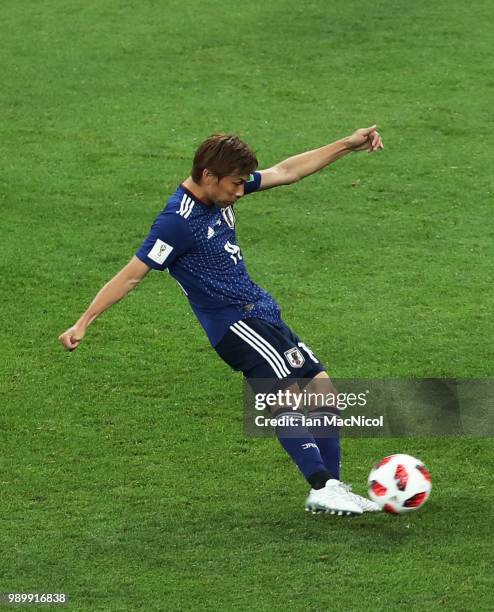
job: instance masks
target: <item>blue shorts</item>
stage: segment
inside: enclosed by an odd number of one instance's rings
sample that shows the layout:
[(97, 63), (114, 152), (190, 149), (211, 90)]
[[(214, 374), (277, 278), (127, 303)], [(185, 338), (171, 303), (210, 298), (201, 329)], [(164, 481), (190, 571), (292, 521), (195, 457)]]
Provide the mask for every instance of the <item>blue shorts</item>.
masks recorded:
[(251, 318), (238, 321), (232, 325), (227, 333), (215, 347), (216, 353), (232, 368), (237, 371), (242, 371), (246, 379), (272, 379), (280, 383), (285, 382), (289, 383), (299, 379), (311, 379), (320, 372), (325, 371), (325, 367), (314, 354), (284, 322), (277, 326), (257, 318)]

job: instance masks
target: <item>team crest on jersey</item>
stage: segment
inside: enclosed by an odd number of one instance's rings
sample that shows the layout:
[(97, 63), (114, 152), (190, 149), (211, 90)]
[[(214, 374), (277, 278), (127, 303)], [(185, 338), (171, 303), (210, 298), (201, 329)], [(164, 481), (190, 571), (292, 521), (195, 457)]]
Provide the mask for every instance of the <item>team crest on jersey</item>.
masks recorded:
[(302, 354), (300, 350), (296, 347), (291, 349), (284, 352), (284, 354), (289, 364), (294, 368), (298, 368), (302, 367), (305, 362), (305, 359)]
[(227, 206), (229, 207), (222, 209), (222, 215), (229, 228), (233, 230), (235, 227), (235, 216), (233, 210), (231, 206)]

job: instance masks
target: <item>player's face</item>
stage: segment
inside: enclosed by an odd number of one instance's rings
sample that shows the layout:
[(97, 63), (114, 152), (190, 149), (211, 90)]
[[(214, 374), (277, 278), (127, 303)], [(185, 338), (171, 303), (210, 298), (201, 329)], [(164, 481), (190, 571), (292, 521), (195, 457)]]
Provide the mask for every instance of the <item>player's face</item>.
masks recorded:
[(218, 207), (225, 208), (235, 203), (238, 199), (244, 195), (244, 186), (249, 177), (248, 175), (234, 175), (221, 178), (214, 177), (209, 186), (209, 197)]

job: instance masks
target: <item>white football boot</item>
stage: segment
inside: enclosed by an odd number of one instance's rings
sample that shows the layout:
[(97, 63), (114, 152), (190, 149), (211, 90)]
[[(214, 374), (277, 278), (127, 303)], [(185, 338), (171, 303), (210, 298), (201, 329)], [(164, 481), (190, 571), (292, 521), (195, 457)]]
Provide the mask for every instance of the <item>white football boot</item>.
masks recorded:
[(306, 501), (306, 511), (312, 511), (312, 513), (324, 512), (335, 515), (342, 516), (360, 515), (364, 512), (361, 506), (351, 497), (357, 497), (349, 492), (347, 486), (335, 479), (331, 479), (326, 482), (325, 488), (317, 490), (312, 488)]
[(357, 505), (359, 505), (363, 512), (380, 512), (381, 510), (378, 504), (368, 498), (364, 497), (352, 492), (352, 488), (350, 485), (342, 483), (342, 486), (346, 489), (349, 496)]

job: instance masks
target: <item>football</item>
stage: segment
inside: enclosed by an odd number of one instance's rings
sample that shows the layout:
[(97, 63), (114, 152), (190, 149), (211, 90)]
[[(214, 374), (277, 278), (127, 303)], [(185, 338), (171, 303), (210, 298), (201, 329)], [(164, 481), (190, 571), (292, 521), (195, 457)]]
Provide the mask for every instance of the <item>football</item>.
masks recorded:
[(395, 454), (386, 457), (374, 466), (369, 475), (368, 481), (369, 497), (379, 505), (386, 512), (396, 515), (414, 511), (422, 507), (429, 497), (432, 487), (430, 474), (421, 461), (407, 454)]

